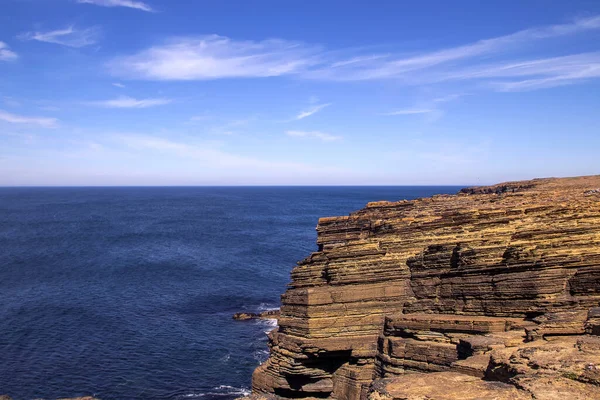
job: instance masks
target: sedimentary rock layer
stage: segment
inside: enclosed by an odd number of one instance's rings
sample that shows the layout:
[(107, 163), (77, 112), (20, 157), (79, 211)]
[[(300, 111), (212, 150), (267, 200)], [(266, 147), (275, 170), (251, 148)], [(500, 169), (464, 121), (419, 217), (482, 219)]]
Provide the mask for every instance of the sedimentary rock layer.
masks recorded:
[[(301, 261), (292, 273), (292, 281), (283, 297), (278, 329), (270, 334), (270, 357), (253, 374), (254, 395), (274, 395), (282, 397), (328, 397), (340, 399), (415, 399), (419, 398), (446, 399), (435, 382), (443, 382), (447, 394), (461, 390), (475, 398), (551, 398), (553, 384), (562, 397), (600, 398), (600, 356), (598, 345), (600, 326), (600, 220), (600, 176), (536, 180), (465, 189), (456, 195), (442, 195), (410, 201), (368, 203), (366, 208), (344, 217), (320, 218), (317, 228), (318, 251)], [(550, 361), (552, 353), (560, 354), (558, 364)]]

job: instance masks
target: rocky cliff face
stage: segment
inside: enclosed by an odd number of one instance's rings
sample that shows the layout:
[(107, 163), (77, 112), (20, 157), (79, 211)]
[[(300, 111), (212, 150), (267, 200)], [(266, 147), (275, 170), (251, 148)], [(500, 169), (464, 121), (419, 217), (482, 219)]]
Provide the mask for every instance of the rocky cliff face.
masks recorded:
[(292, 281), (283, 297), (278, 329), (270, 334), (270, 358), (253, 373), (253, 396), (274, 395), (288, 398), (315, 397), (345, 400), (436, 399), (600, 399), (600, 189), (600, 176), (573, 178), (532, 180), (464, 190), (453, 196), (443, 195), (411, 201), (369, 203), (366, 208), (345, 217), (321, 218), (317, 226), (319, 250), (298, 264), (292, 273)]

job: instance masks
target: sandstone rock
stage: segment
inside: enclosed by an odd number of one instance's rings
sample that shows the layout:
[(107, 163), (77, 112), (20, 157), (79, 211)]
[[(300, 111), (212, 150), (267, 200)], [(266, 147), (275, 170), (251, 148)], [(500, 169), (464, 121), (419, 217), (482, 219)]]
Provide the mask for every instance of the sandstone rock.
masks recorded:
[(596, 307), (589, 310), (587, 319), (584, 325), (586, 333), (593, 335), (600, 336), (600, 307)]
[(279, 310), (269, 310), (258, 313), (244, 312), (235, 313), (232, 318), (235, 320), (239, 320), (264, 319), (278, 319), (280, 314)]
[[(317, 251), (298, 263), (291, 275), (292, 281), (283, 297), (278, 329), (270, 334), (270, 358), (253, 374), (253, 393), (292, 397), (331, 397), (342, 400), (365, 399), (372, 384), (383, 378), (387, 386), (397, 388), (395, 396), (418, 396), (419, 390), (435, 390), (436, 376), (458, 391), (461, 386), (478, 398), (531, 398), (531, 393), (547, 396), (545, 377), (555, 377), (569, 397), (585, 396), (597, 382), (594, 335), (600, 334), (600, 211), (600, 196), (590, 192), (600, 187), (600, 176), (561, 179), (551, 178), (464, 189), (459, 194), (395, 202), (374, 202), (348, 216), (321, 218), (317, 227)], [(384, 392), (375, 390), (368, 396), (388, 396)], [(415, 378), (424, 385), (421, 389), (410, 381)], [(447, 398), (437, 391), (430, 398)], [(483, 382), (481, 376), (498, 382)]]
[(456, 361), (457, 362), (452, 363), (452, 371), (453, 371), (479, 378), (485, 378), (485, 373), (489, 365), (490, 356), (486, 354), (480, 354), (478, 355), (471, 356), (465, 359)]
[(472, 376), (451, 372), (441, 372), (443, 373), (415, 374), (406, 375), (392, 379), (383, 379), (375, 383), (372, 392), (368, 395), (368, 400), (454, 400), (458, 399), (465, 400), (531, 400), (532, 398), (530, 394), (511, 385), (498, 382), (488, 382)]
[(526, 334), (529, 341), (535, 340), (542, 337), (562, 335), (580, 335), (585, 333), (585, 324), (588, 313), (588, 310), (580, 310), (576, 311), (570, 311), (547, 313), (533, 319), (538, 325), (526, 329)]
[[(491, 358), (486, 377), (507, 382), (515, 382), (533, 376), (564, 377), (584, 383), (589, 383), (600, 386), (600, 338), (587, 336), (566, 336), (549, 342), (540, 341), (524, 344), (518, 348), (498, 350), (491, 353)], [(600, 389), (597, 395), (600, 399)]]
[(596, 400), (600, 398), (599, 388), (597, 386), (585, 384), (569, 378), (563, 377), (531, 376), (518, 379), (517, 383), (520, 388), (531, 394), (533, 399), (540, 400)]

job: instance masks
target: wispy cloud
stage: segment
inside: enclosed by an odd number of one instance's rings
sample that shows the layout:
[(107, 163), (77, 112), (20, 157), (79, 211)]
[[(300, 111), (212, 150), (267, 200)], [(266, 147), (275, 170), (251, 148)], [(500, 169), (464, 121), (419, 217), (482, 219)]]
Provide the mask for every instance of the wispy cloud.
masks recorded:
[(172, 102), (172, 99), (163, 98), (159, 98), (137, 99), (131, 97), (125, 96), (120, 96), (118, 98), (100, 101), (89, 102), (85, 104), (89, 105), (107, 108), (146, 108), (168, 104)]
[(294, 137), (302, 137), (315, 138), (326, 142), (340, 140), (342, 137), (318, 131), (308, 131), (290, 130), (286, 131), (286, 135)]
[(130, 56), (118, 58), (109, 63), (108, 67), (114, 75), (134, 79), (163, 80), (205, 80), (225, 78), (260, 77), (269, 77), (294, 74), (315, 63), (314, 55), (316, 49), (309, 48), (299, 43), (281, 40), (249, 41), (238, 41), (215, 35), (194, 38), (177, 38)]
[(6, 112), (7, 111), (0, 110), (0, 120), (10, 123), (19, 124), (37, 125), (46, 128), (54, 128), (58, 126), (58, 121), (56, 118), (36, 117), (31, 117), (14, 114)]
[(100, 6), (109, 7), (124, 7), (136, 9), (148, 12), (154, 12), (154, 9), (149, 5), (145, 3), (140, 1), (126, 0), (77, 0), (78, 3), (88, 4), (92, 4)]
[(303, 119), (312, 115), (318, 112), (331, 105), (331, 103), (326, 103), (328, 104), (321, 104), (315, 105), (305, 110), (300, 112), (295, 118), (295, 120), (298, 120)]
[(248, 118), (238, 119), (234, 119), (218, 125), (211, 127), (209, 130), (210, 133), (218, 135), (232, 135), (236, 133), (241, 129), (248, 126), (256, 117), (250, 117)]
[(45, 32), (28, 32), (20, 35), (19, 38), (23, 40), (34, 40), (48, 43), (52, 43), (75, 48), (79, 48), (95, 44), (99, 40), (100, 34), (100, 28), (94, 27), (83, 29), (78, 29), (73, 26), (66, 27), (68, 28)]
[(0, 42), (0, 61), (12, 61), (17, 59), (18, 55), (14, 52), (10, 50), (7, 44), (1, 41)]
[(453, 101), (468, 95), (468, 93), (457, 93), (453, 94), (449, 94), (444, 96), (437, 97), (432, 100), (433, 103), (445, 103)]
[(140, 151), (155, 151), (167, 155), (173, 155), (179, 157), (191, 158), (211, 168), (226, 169), (231, 169), (239, 173), (245, 169), (249, 169), (253, 171), (261, 170), (271, 172), (276, 171), (289, 173), (294, 172), (310, 173), (317, 171), (317, 167), (295, 162), (283, 162), (267, 160), (234, 153), (227, 151), (212, 143), (208, 142), (191, 143), (169, 138), (145, 135), (126, 134), (124, 135), (116, 135), (116, 139), (130, 149)]
[[(109, 62), (108, 67), (113, 75), (130, 79), (157, 80), (207, 80), (229, 78), (259, 78), (283, 76), (292, 76), (302, 79), (338, 81), (392, 80), (405, 85), (436, 84), (467, 79), (478, 85), (483, 82), (488, 88), (501, 91), (530, 90), (576, 83), (598, 77), (598, 57), (596, 53), (573, 54), (549, 57), (538, 55), (544, 51), (553, 51), (550, 46), (536, 46), (539, 42), (589, 33), (600, 29), (600, 15), (574, 20), (568, 23), (530, 28), (506, 35), (451, 47), (409, 55), (391, 52), (387, 53), (365, 54), (364, 48), (358, 53), (353, 49), (329, 51), (318, 46), (284, 40), (240, 41), (217, 35), (175, 38), (132, 55), (119, 57)], [(300, 120), (322, 109), (316, 106), (299, 114)], [(553, 50), (564, 51), (564, 46)]]
[(125, 88), (126, 86), (124, 84), (120, 83), (112, 83), (113, 86), (120, 88)]
[(1, 131), (0, 134), (1, 135), (18, 139), (27, 144), (31, 144), (35, 142), (38, 138), (38, 136), (33, 134), (19, 132), (7, 131)]
[(393, 111), (382, 113), (379, 115), (390, 116), (401, 116), (420, 115), (424, 115), (427, 122), (434, 122), (442, 118), (445, 113), (441, 108), (442, 105), (456, 100), (466, 95), (466, 93), (453, 93), (444, 95), (431, 98), (428, 100), (422, 100), (411, 107), (398, 109)]
[(205, 121), (210, 119), (213, 117), (210, 115), (206, 114), (202, 114), (200, 115), (195, 115), (191, 117), (190, 116), (190, 121), (195, 122)]
[(415, 109), (411, 108), (409, 109), (403, 109), (385, 113), (381, 114), (384, 115), (391, 116), (398, 115), (406, 115), (423, 114), (430, 113), (434, 111), (433, 109)]
[(333, 68), (344, 67), (354, 65), (358, 65), (363, 64), (377, 60), (385, 59), (391, 56), (389, 54), (385, 54), (381, 55), (377, 54), (374, 55), (359, 56), (344, 60), (340, 61), (334, 62), (329, 66)]
[(474, 69), (466, 69), (456, 74), (453, 78), (458, 79), (492, 79), (489, 85), (501, 91), (524, 91), (572, 84), (600, 77), (600, 52), (592, 52), (573, 55), (508, 63), (482, 67)]
[(435, 67), (453, 63), (452, 68), (456, 68), (457, 63), (468, 60), (475, 62), (480, 62), (479, 57), (491, 55), (497, 56), (515, 51), (541, 40), (571, 35), (587, 31), (600, 29), (600, 16), (588, 17), (590, 18), (579, 19), (567, 24), (556, 25), (527, 29), (511, 34), (494, 38), (481, 40), (470, 44), (424, 53), (409, 57), (397, 57), (389, 54), (384, 57), (355, 57), (344, 62), (339, 61), (324, 68), (310, 71), (309, 77), (336, 80), (354, 80), (387, 79), (392, 78), (403, 80), (407, 83), (418, 82), (440, 79), (439, 72)]

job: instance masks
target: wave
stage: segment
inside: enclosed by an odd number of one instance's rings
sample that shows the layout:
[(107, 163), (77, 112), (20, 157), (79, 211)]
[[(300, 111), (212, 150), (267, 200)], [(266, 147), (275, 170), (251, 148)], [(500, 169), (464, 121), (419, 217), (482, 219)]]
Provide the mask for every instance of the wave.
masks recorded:
[(280, 307), (275, 305), (272, 303), (266, 303), (262, 302), (257, 308), (258, 313), (259, 312), (268, 311), (278, 310)]
[(260, 349), (253, 352), (253, 358), (259, 362), (259, 364), (263, 364), (268, 358), (270, 353), (269, 352), (269, 351), (264, 349)]
[(261, 319), (263, 320), (259, 320), (259, 324), (261, 324), (267, 328), (264, 331), (265, 334), (269, 334), (272, 331), (278, 327), (278, 320), (276, 319)]

